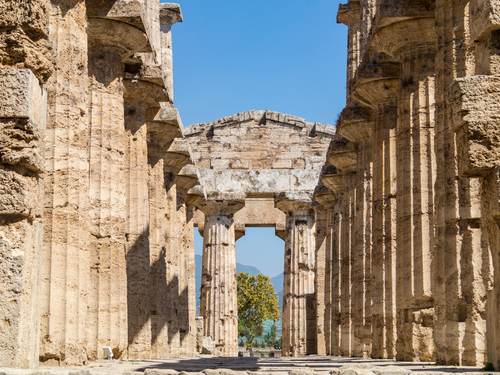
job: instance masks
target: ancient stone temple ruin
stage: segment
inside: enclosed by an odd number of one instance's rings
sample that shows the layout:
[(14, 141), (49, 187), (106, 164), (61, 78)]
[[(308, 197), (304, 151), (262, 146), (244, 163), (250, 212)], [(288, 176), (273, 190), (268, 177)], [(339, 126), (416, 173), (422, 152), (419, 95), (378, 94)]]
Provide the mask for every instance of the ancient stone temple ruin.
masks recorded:
[(43, 364), (76, 365), (104, 357), (103, 347), (110, 347), (116, 359), (140, 359), (194, 356), (197, 352), (193, 234), (196, 226), (204, 238), (201, 300), (202, 334), (215, 342), (215, 355), (237, 356), (237, 329), (235, 241), (251, 226), (271, 226), (285, 242), (283, 320), (283, 356), (302, 356), (310, 353), (482, 366), (487, 361), (500, 369), (500, 119), (500, 0), (373, 0), (349, 1), (338, 9), (337, 21), (348, 26), (347, 101), (335, 127), (267, 110), (246, 112), (184, 128), (173, 100), (172, 25), (183, 20), (180, 5), (152, 0), (0, 0), (0, 367), (33, 368)]

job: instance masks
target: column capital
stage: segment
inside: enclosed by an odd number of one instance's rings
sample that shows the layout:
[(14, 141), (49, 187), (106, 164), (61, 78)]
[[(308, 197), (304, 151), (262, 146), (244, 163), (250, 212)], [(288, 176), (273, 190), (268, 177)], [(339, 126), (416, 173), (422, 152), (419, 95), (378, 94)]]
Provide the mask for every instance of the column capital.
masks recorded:
[(414, 18), (390, 24), (377, 30), (374, 34), (370, 46), (370, 52), (384, 53), (399, 59), (401, 55), (408, 51), (417, 50), (423, 47), (432, 50), (435, 46), (436, 34), (435, 17), (429, 18)]
[(293, 216), (308, 214), (314, 213), (313, 206), (313, 194), (308, 192), (286, 192), (284, 193), (278, 193), (275, 198), (275, 207), (279, 209), (288, 215)]
[(329, 207), (333, 206), (336, 200), (336, 196), (334, 192), (333, 192), (328, 188), (325, 186), (321, 185), (316, 188), (314, 196), (314, 200), (318, 203), (324, 207)]
[(245, 206), (245, 202), (244, 197), (236, 197), (236, 196), (231, 199), (223, 199), (219, 198), (215, 199), (208, 199), (204, 202), (198, 205), (198, 209), (199, 209), (206, 215), (223, 215), (227, 216), (229, 215), (233, 215), (240, 210)]
[(350, 172), (356, 170), (357, 162), (357, 149), (356, 145), (345, 138), (333, 140), (328, 151), (327, 163), (333, 165), (339, 169), (343, 172)]
[(160, 24), (167, 24), (171, 26), (178, 22), (183, 22), (183, 17), (180, 5), (176, 3), (164, 3), (160, 5)]

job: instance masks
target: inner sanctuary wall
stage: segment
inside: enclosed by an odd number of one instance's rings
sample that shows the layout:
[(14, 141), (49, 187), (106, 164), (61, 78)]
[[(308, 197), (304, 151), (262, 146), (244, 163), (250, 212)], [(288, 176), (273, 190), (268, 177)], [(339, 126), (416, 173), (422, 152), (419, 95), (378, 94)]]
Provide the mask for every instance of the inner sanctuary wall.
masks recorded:
[[(318, 354), (481, 366), (489, 361), (500, 370), (500, 135), (500, 2), (495, 0), (350, 0), (338, 8), (337, 21), (348, 27), (348, 50), (346, 104), (335, 127), (268, 110), (253, 110), (184, 128), (173, 99), (172, 26), (183, 19), (179, 5), (151, 0), (0, 0), (0, 367), (35, 368), (39, 365), (81, 365), (104, 357), (103, 347), (110, 347), (118, 360), (187, 357), (197, 354), (203, 341), (214, 341), (214, 355), (237, 356), (237, 320), (235, 243), (249, 226), (272, 226), (284, 241), (283, 356)], [(200, 319), (195, 319), (194, 227), (204, 236)]]

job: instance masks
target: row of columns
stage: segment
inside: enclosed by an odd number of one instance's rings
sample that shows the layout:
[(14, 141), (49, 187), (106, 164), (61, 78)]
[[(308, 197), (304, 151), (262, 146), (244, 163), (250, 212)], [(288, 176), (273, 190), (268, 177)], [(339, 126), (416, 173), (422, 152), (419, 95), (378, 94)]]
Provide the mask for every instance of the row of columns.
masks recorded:
[[(471, 108), (476, 108), (481, 119), (489, 116), (481, 106), (488, 94), (471, 94), (480, 87), (487, 88), (485, 81), (472, 86), (472, 81), (458, 80), (450, 87), (456, 77), (471, 75), (487, 66), (493, 67), (493, 58), (485, 64), (482, 46), (491, 45), (494, 32), (487, 28), (475, 36), (469, 16), (479, 18), (486, 15), (465, 2), (437, 1), (435, 6), (422, 6), (409, 1), (404, 7), (404, 18), (390, 2), (351, 2), (340, 7), (338, 20), (349, 27), (348, 102), (340, 118), (336, 139), (331, 146), (328, 163), (338, 168), (323, 174), (322, 183), (332, 191), (325, 204), (328, 212), (325, 263), (325, 345), (327, 354), (365, 356), (412, 361), (435, 361), (448, 364), (482, 365), (486, 360), (486, 342), (494, 342), (495, 320), (486, 313), (487, 306), (496, 306), (492, 285), (491, 238), (496, 238), (496, 226), (487, 224), (487, 212), (494, 211), (487, 201), (496, 189), (485, 183), (492, 167), (485, 164), (484, 148), (474, 156), (478, 146), (474, 144), (477, 133), (463, 131), (463, 126), (471, 117)], [(471, 52), (472, 42), (477, 44), (475, 58)], [(489, 348), (488, 359), (497, 350)]]
[[(120, 3), (103, 9), (95, 1), (51, 1), (33, 16), (45, 25), (40, 29), (54, 50), (54, 71), (50, 78), (47, 70), (37, 71), (38, 76), (25, 69), (11, 70), (22, 79), (11, 86), (32, 102), (23, 103), (21, 118), (27, 118), (31, 125), (25, 128), (33, 133), (33, 156), (20, 158), (24, 166), (16, 171), (28, 179), (21, 185), (29, 188), (28, 208), (10, 209), (8, 215), (16, 220), (1, 220), (2, 257), (12, 258), (12, 251), (3, 245), (12, 244), (11, 233), (17, 237), (15, 248), (23, 251), (23, 260), (18, 262), (20, 280), (12, 279), (21, 298), (9, 295), (9, 290), (1, 286), (2, 306), (10, 306), (1, 328), (0, 364), (9, 367), (36, 367), (39, 360), (48, 364), (80, 365), (92, 360), (103, 358), (103, 346), (111, 347), (116, 359), (139, 359), (195, 354), (194, 328), (195, 324), (194, 278), (193, 209), (204, 192), (192, 188), (199, 183), (197, 168), (193, 165), (189, 147), (182, 139), (182, 124), (173, 103), (171, 26), (182, 19), (179, 6), (152, 1)], [(9, 83), (2, 69), (2, 90), (9, 90)], [(2, 166), (4, 180), (8, 168)]]

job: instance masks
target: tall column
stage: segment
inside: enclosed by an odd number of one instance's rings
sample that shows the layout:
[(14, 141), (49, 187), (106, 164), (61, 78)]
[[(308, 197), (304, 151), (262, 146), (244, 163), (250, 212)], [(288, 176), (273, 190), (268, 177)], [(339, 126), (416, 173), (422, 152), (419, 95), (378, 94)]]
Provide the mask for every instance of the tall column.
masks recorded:
[(302, 356), (316, 351), (316, 320), (315, 297), (315, 217), (311, 199), (303, 196), (300, 200), (289, 199), (286, 195), (276, 197), (276, 207), (287, 214), (287, 222), (285, 248), (283, 305), (283, 324), (282, 351), (284, 356)]
[[(322, 224), (321, 233), (317, 229), (316, 242), (316, 272), (315, 287), (317, 298), (317, 323), (318, 347), (317, 354), (332, 355), (333, 328), (334, 322), (332, 318), (333, 304), (333, 280), (335, 276), (332, 271), (332, 259), (333, 223), (334, 205), (336, 201), (336, 195), (324, 186), (321, 190), (315, 192), (314, 200), (322, 205), (315, 208), (316, 214), (316, 223), (321, 222)], [(318, 233), (320, 240), (322, 241), (318, 241)]]
[(187, 164), (179, 173), (176, 178), (177, 192), (177, 216), (179, 221), (180, 229), (178, 239), (180, 251), (179, 274), (179, 291), (180, 295), (179, 308), (180, 356), (191, 356), (196, 354), (196, 323), (195, 319), (196, 313), (195, 266), (194, 239), (194, 222), (193, 217), (194, 203), (198, 203), (188, 192), (199, 183), (198, 168), (193, 164)]
[(87, 324), (89, 338), (87, 355), (92, 359), (103, 357), (102, 346), (113, 347), (115, 358), (126, 358), (126, 350), (128, 342), (127, 327), (127, 281), (125, 252), (126, 248), (125, 228), (126, 218), (126, 203), (125, 160), (126, 140), (124, 124), (123, 72), (124, 68), (122, 60), (134, 53), (147, 51), (147, 38), (145, 33), (138, 28), (124, 22), (98, 18), (89, 18), (89, 45), (90, 145), (90, 229), (91, 233), (90, 246), (90, 257), (91, 267)]
[(340, 356), (342, 343), (342, 316), (349, 316), (348, 311), (343, 312), (342, 307), (341, 291), (346, 281), (342, 276), (344, 275), (343, 268), (350, 268), (349, 258), (343, 263), (341, 256), (341, 249), (343, 230), (345, 223), (343, 217), (349, 217), (342, 212), (345, 181), (345, 176), (338, 173), (335, 168), (328, 173), (323, 174), (321, 181), (335, 196), (332, 207), (328, 210), (328, 235), (330, 238), (327, 244), (330, 248), (327, 247), (327, 269), (326, 276), (328, 285), (330, 289), (329, 300), (331, 308), (328, 316), (330, 320), (329, 328), (330, 332), (327, 337), (327, 354), (331, 355)]
[[(326, 326), (326, 287), (325, 283), (326, 273), (326, 259), (328, 244), (327, 219), (328, 219), (328, 208), (321, 205), (314, 207), (316, 228), (315, 237), (315, 285), (316, 325), (316, 354), (321, 355), (326, 355), (326, 349), (325, 334)], [(314, 202), (319, 203), (317, 198), (330, 192), (325, 186), (317, 186), (314, 195)]]
[(237, 303), (236, 266), (234, 220), (234, 214), (244, 207), (244, 199), (236, 200), (209, 200), (197, 206), (205, 215), (201, 296), (200, 315), (204, 317), (204, 336), (211, 337), (216, 344), (215, 355), (224, 356), (237, 356), (238, 350), (237, 338), (238, 334)]
[[(124, 82), (126, 90), (124, 95), (125, 131), (125, 154), (124, 173), (126, 201), (126, 217), (125, 224), (126, 248), (127, 298), (128, 340), (128, 359), (146, 359), (151, 357), (151, 321), (150, 317), (151, 305), (150, 299), (143, 297), (150, 294), (150, 255), (149, 248), (150, 244), (149, 233), (150, 221), (148, 175), (148, 155), (146, 151), (148, 147), (147, 114), (149, 108), (159, 107), (159, 103), (168, 99), (164, 92), (164, 86), (147, 81), (149, 77), (127, 74), (127, 78)], [(142, 54), (143, 71), (154, 71), (149, 63), (151, 54)], [(160, 77), (155, 78), (161, 82)]]
[(332, 351), (342, 356), (352, 356), (354, 349), (355, 336), (354, 320), (362, 321), (363, 317), (353, 317), (354, 302), (353, 297), (353, 273), (359, 270), (354, 269), (355, 245), (358, 239), (355, 235), (356, 221), (356, 199), (358, 179), (356, 175), (357, 161), (357, 153), (355, 145), (345, 138), (338, 138), (331, 143), (327, 162), (338, 168), (338, 172), (329, 176), (323, 176), (323, 183), (333, 192), (337, 194), (338, 199), (334, 207), (334, 237), (332, 241), (332, 271), (334, 275), (338, 275), (334, 280), (333, 298), (334, 310), (334, 340)]
[[(486, 321), (490, 315), (484, 311), (491, 306), (488, 290), (493, 276), (491, 260), (495, 251), (488, 246), (497, 242), (488, 232), (490, 220), (490, 200), (484, 200), (483, 194), (495, 194), (493, 190), (485, 189), (480, 178), (484, 173), (469, 170), (469, 152), (467, 124), (461, 128), (462, 121), (452, 117), (451, 113), (457, 109), (455, 99), (448, 101), (448, 94), (458, 87), (451, 84), (457, 77), (496, 74), (494, 66), (490, 66), (490, 59), (482, 60), (485, 45), (493, 46), (492, 62), (497, 59), (496, 35), (489, 39), (490, 29), (482, 30), (485, 19), (495, 19), (484, 13), (491, 10), (479, 1), (452, 0), (438, 0), (436, 4), (436, 23), (437, 43), (436, 66), (436, 129), (435, 144), (437, 164), (435, 231), (436, 235), (436, 295), (447, 296), (436, 300), (436, 312), (437, 320), (435, 335), (437, 363), (481, 366), (486, 360), (495, 363), (490, 351), (486, 356), (486, 341), (499, 335), (497, 330), (486, 327)], [(492, 107), (485, 103), (489, 93), (473, 90), (475, 99), (482, 111)], [(480, 140), (474, 147), (481, 155), (477, 160), (487, 160), (482, 154), (488, 141)], [(473, 134), (472, 139), (477, 139), (475, 123), (471, 128)], [(464, 87), (475, 87), (471, 80)], [(496, 306), (493, 314), (498, 315)], [(474, 120), (479, 119), (474, 116), (469, 117)]]
[(40, 313), (40, 284), (43, 229), (42, 225), (44, 177), (44, 141), (46, 122), (47, 98), (44, 86), (53, 71), (52, 54), (48, 40), (49, 9), (35, 1), (7, 1), (0, 5), (3, 26), (0, 32), (2, 43), (2, 57), (0, 67), (0, 157), (0, 359), (0, 367), (36, 368), (38, 364)]
[[(371, 268), (365, 272), (365, 279), (371, 294), (372, 305), (365, 309), (366, 317), (371, 319), (372, 332), (364, 331), (372, 338), (371, 357), (376, 358), (394, 358), (396, 338), (395, 331), (395, 271), (396, 259), (395, 254), (396, 226), (394, 221), (396, 210), (396, 143), (397, 107), (396, 101), (398, 88), (399, 65), (391, 62), (383, 62), (383, 57), (372, 53), (372, 57), (380, 58), (381, 62), (359, 66), (357, 80), (352, 90), (352, 99), (360, 103), (352, 103), (342, 111), (337, 133), (358, 144), (358, 159), (370, 157), (373, 163), (372, 196), (370, 197), (369, 165), (365, 163), (364, 169), (358, 169), (357, 174), (363, 175), (366, 181), (363, 186), (361, 179), (357, 189), (361, 192), (358, 206), (366, 206), (370, 210), (372, 218), (370, 236), (358, 237), (357, 242), (364, 242), (366, 250), (366, 266), (371, 259)], [(362, 204), (365, 199), (371, 200), (371, 204)], [(356, 216), (363, 217), (368, 215), (363, 214)], [(371, 155), (366, 154), (371, 149)], [(366, 227), (371, 226), (367, 222)]]
[(85, 2), (59, 1), (52, 2), (51, 13), (50, 34), (55, 56), (55, 73), (48, 82), (48, 116), (46, 140), (46, 168), (47, 184), (45, 189), (44, 216), (45, 235), (44, 240), (41, 310), (40, 362), (73, 365), (86, 363), (86, 336), (87, 296), (90, 274), (89, 251), (89, 152), (88, 95), (87, 91), (88, 65), (86, 10)]
[(395, 16), (390, 4), (382, 5), (378, 21), (379, 25), (372, 41), (372, 48), (393, 57), (401, 64), (398, 107), (397, 148), (397, 269), (397, 359), (416, 361), (431, 361), (435, 359), (434, 320), (435, 309), (432, 278), (434, 242), (434, 191), (436, 175), (436, 164), (434, 148), (435, 102), (435, 21), (433, 10), (410, 10), (419, 17), (386, 25)]

